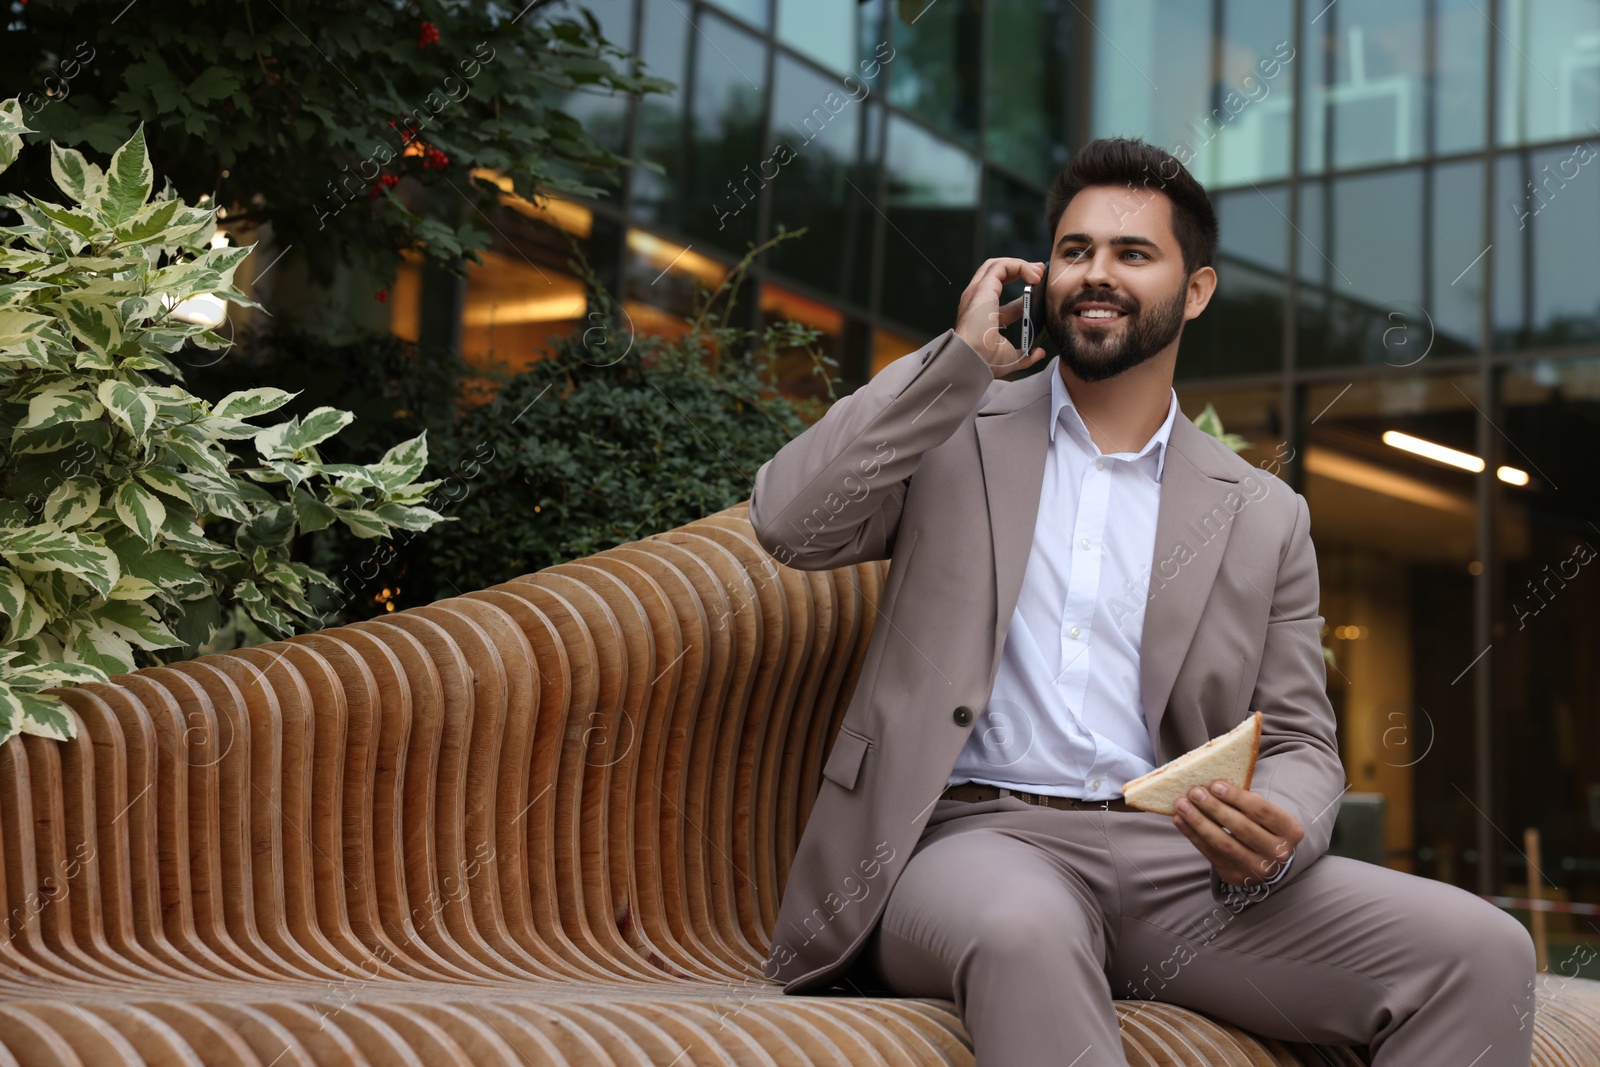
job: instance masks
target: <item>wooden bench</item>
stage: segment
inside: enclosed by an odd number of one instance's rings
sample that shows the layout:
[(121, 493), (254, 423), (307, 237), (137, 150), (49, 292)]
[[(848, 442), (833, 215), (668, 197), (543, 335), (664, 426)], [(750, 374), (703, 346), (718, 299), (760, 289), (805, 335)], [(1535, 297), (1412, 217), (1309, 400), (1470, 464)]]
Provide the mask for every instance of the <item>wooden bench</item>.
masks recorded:
[[(0, 747), (0, 902), (8, 919), (0, 954), (0, 1064), (589, 1064), (971, 1064), (970, 1042), (949, 1001), (785, 996), (760, 974), (791, 859), (870, 637), (887, 562), (810, 573), (780, 567), (757, 545), (742, 505), (674, 530), (427, 607), (62, 691), (78, 722), (77, 739), (63, 744), (27, 736)], [(1130, 1064), (1365, 1064), (1364, 1050), (1287, 1045), (1167, 1004), (1119, 1001)], [(1555, 979), (1539, 994), (1535, 1064), (1600, 1063), (1600, 983)]]

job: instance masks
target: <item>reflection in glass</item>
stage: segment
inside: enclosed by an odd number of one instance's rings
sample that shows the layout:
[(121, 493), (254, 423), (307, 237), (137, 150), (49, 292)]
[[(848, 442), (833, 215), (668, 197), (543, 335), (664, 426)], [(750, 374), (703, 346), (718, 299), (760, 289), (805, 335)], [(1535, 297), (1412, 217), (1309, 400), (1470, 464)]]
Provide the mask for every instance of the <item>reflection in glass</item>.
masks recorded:
[(642, 230), (630, 228), (626, 235), (626, 255), (623, 266), (623, 305), (633, 329), (670, 337), (681, 336), (702, 306), (706, 292), (717, 290), (727, 277), (727, 268), (715, 259)]
[(1300, 60), (1293, 43), (1292, 7), (1277, 0), (1225, 0), (1222, 6), (1220, 80), (1213, 90), (1210, 111), (1195, 129), (1195, 157), (1188, 167), (1207, 187), (1235, 185), (1284, 177), (1289, 169), (1293, 108), (1294, 64)]
[(953, 325), (957, 303), (975, 268), (973, 249), (980, 167), (972, 154), (897, 116), (890, 116), (884, 159), (887, 170), (887, 228), (884, 236), (882, 313), (911, 326), (938, 333)]
[(674, 88), (668, 93), (646, 95), (639, 102), (635, 156), (660, 166), (660, 173), (637, 166), (632, 171), (632, 212), (641, 220), (658, 225), (676, 227), (681, 224), (682, 177), (684, 170), (682, 141), (685, 92), (683, 88), (688, 68), (688, 49), (693, 27), (672, 0), (644, 0), (639, 51), (645, 65), (643, 72), (670, 81)]
[(1501, 333), (1499, 343), (1547, 346), (1593, 343), (1600, 335), (1600, 199), (1600, 161), (1592, 144), (1584, 143), (1516, 154), (1501, 159), (1498, 173), (1505, 179), (1496, 189), (1505, 200), (1505, 209), (1497, 215), (1497, 254), (1505, 247), (1505, 254), (1497, 260), (1497, 291), (1505, 298), (1507, 311), (1514, 317), (1520, 311), (1520, 328)]
[(837, 79), (820, 74), (811, 67), (781, 54), (777, 59), (773, 103), (773, 141), (788, 146), (787, 158), (771, 183), (771, 230), (807, 228), (805, 235), (783, 241), (767, 255), (769, 267), (864, 306), (868, 303), (873, 235), (878, 218), (868, 198), (876, 187), (872, 175), (881, 139), (883, 109), (868, 97), (866, 86), (857, 82), (857, 94), (850, 93)]
[(1120, 0), (1097, 6), (1091, 124), (1093, 137), (1137, 136), (1166, 148), (1182, 161), (1194, 157), (1196, 143), (1204, 143), (1214, 132), (1205, 125), (1204, 102), (1210, 99), (1211, 70), (1210, 49), (1202, 46), (1212, 38), (1211, 5), (1184, 0)]
[(781, 43), (836, 74), (857, 76), (874, 85), (879, 77), (879, 70), (861, 65), (873, 56), (874, 46), (879, 43), (883, 0), (872, 0), (864, 3), (857, 0), (778, 0), (776, 36)]
[(1600, 3), (1589, 0), (1501, 0), (1496, 43), (1499, 75), (1497, 135), (1501, 144), (1523, 144), (1591, 134), (1600, 120)]
[(975, 145), (979, 121), (981, 9), (969, 3), (942, 3), (923, 6), (918, 14), (906, 15), (908, 5), (896, 4), (889, 11), (891, 51), (884, 53), (888, 64), (888, 101), (944, 132)]
[[(569, 91), (559, 106), (573, 116), (596, 141), (610, 151), (621, 154), (625, 149), (629, 98), (625, 95), (608, 93), (594, 88)], [(633, 0), (583, 0), (583, 6), (593, 13), (607, 42), (625, 50), (633, 51)], [(580, 176), (592, 184), (606, 181), (610, 176), (584, 171)], [(622, 67), (625, 61), (612, 59), (613, 66)], [(580, 177), (574, 168), (571, 176)]]
[(1424, 151), (1425, 51), (1423, 0), (1348, 0), (1331, 6), (1317, 0), (1306, 0), (1308, 51), (1314, 61), (1308, 71), (1302, 162), (1305, 169), (1316, 171), (1328, 165), (1345, 168), (1413, 159)]
[(1301, 255), (1308, 268), (1303, 272), (1314, 279), (1321, 268), (1320, 288), (1307, 285), (1302, 289), (1297, 324), (1301, 366), (1320, 366), (1363, 362), (1405, 366), (1415, 361), (1414, 343), (1423, 314), (1422, 170), (1406, 169), (1334, 180), (1327, 215), (1319, 220), (1312, 214), (1322, 198), (1301, 196)]
[[(1485, 298), (1486, 240), (1482, 235), (1483, 165), (1475, 161), (1435, 167), (1431, 170), (1430, 245), (1432, 259), (1429, 282), (1430, 297), (1426, 303), (1427, 330), (1415, 339), (1432, 341), (1431, 354), (1454, 355), (1475, 351), (1482, 337), (1482, 306)], [(1393, 363), (1403, 365), (1421, 357), (1423, 345), (1406, 357), (1396, 352), (1387, 358)]]
[(700, 39), (696, 48), (691, 121), (692, 138), (684, 229), (690, 234), (714, 240), (723, 248), (741, 249), (755, 236), (759, 196), (776, 173), (781, 161), (774, 154), (762, 155), (765, 63), (765, 44), (719, 16), (704, 14), (698, 27)]
[(1433, 152), (1440, 155), (1482, 149), (1486, 138), (1486, 90), (1490, 25), (1484, 14), (1483, 0), (1435, 0), (1434, 89), (1434, 113)]
[(1175, 376), (1186, 379), (1274, 371), (1282, 362), (1284, 286), (1288, 238), (1287, 189), (1279, 187), (1223, 193), (1212, 197), (1219, 219), (1219, 249), (1215, 267), (1219, 284), (1205, 312), (1185, 325)]
[[(1504, 461), (1528, 469), (1531, 479), (1526, 487), (1497, 486), (1496, 510), (1502, 517), (1501, 576), (1493, 606), (1495, 642), (1494, 707), (1497, 720), (1497, 752), (1503, 767), (1501, 826), (1539, 827), (1547, 896), (1600, 902), (1600, 736), (1600, 686), (1595, 685), (1593, 649), (1600, 646), (1600, 617), (1593, 609), (1600, 592), (1600, 478), (1592, 460), (1595, 425), (1600, 424), (1600, 359), (1530, 361), (1509, 369), (1503, 380)], [(1508, 878), (1525, 878), (1521, 856), (1507, 850)]]
[(1483, 649), (1474, 646), (1472, 603), (1474, 576), (1484, 569), (1475, 557), (1475, 475), (1384, 444), (1384, 433), (1394, 430), (1466, 452), (1475, 446), (1478, 399), (1471, 376), (1431, 377), (1397, 371), (1380, 379), (1307, 388), (1300, 421), (1306, 428), (1303, 480), (1322, 589), (1323, 640), (1336, 659), (1327, 673), (1330, 698), (1338, 713), (1341, 754), (1353, 791), (1383, 794), (1389, 865), (1456, 884), (1474, 884), (1465, 853), (1474, 844), (1478, 818), (1457, 788), (1474, 793), (1462, 770), (1473, 766), (1472, 687), (1453, 684)]
[(1067, 0), (997, 0), (993, 3), (988, 43), (988, 83), (986, 87), (985, 151), (989, 158), (1044, 186), (1067, 161), (1066, 130), (1068, 79), (1062, 76), (1071, 53), (1072, 8)]
[[(743, 20), (755, 28), (764, 30), (769, 27), (769, 0), (705, 0), (705, 2)], [(687, 0), (682, 0), (686, 9), (688, 5)]]
[(795, 322), (819, 331), (822, 335), (813, 342), (813, 350), (831, 358), (840, 366), (830, 368), (806, 349), (786, 349), (774, 352), (769, 374), (781, 393), (793, 399), (810, 399), (826, 404), (829, 398), (828, 377), (841, 374), (846, 343), (845, 315), (836, 309), (809, 299), (790, 289), (768, 284), (762, 286), (760, 300), (762, 329), (783, 321)]

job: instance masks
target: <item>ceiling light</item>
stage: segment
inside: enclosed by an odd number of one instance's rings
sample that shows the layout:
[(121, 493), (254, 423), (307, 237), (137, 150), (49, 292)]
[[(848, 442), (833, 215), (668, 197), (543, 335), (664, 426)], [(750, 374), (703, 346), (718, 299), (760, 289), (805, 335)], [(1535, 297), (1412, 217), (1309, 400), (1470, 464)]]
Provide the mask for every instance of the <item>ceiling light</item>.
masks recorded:
[(1509, 484), (1519, 486), (1526, 486), (1530, 479), (1528, 473), (1516, 468), (1502, 465), (1497, 468), (1496, 474), (1500, 480)]
[(1485, 464), (1481, 458), (1443, 445), (1394, 430), (1383, 432), (1382, 441), (1386, 444), (1440, 463), (1476, 473), (1484, 470)]

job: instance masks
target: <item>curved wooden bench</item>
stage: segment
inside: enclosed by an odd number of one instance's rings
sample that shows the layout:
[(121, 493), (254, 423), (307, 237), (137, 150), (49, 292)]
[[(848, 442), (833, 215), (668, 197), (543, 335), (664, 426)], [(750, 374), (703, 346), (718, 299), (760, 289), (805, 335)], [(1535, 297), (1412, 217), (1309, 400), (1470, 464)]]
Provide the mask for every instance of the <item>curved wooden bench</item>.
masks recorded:
[[(60, 692), (78, 721), (78, 738), (65, 744), (23, 737), (0, 748), (0, 906), (8, 919), (0, 951), (0, 1064), (594, 1064), (971, 1064), (970, 1042), (949, 1001), (785, 996), (760, 974), (783, 885), (871, 634), (886, 562), (808, 573), (779, 566), (757, 545), (743, 504), (677, 529), (434, 605), (254, 648), (138, 672)], [(1364, 1049), (1288, 1045), (1161, 1002), (1118, 1002), (1128, 1062), (1147, 1065), (1363, 1064)], [(1539, 990), (1534, 1064), (1571, 1066), (1600, 1060), (1600, 983), (1555, 979)]]

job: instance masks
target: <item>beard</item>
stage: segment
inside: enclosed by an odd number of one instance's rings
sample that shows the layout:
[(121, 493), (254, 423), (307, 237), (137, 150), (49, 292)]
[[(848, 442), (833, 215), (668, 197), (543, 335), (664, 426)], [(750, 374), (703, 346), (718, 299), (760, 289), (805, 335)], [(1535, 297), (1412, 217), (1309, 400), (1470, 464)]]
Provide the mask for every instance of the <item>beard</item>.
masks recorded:
[[(1136, 300), (1104, 290), (1081, 292), (1047, 314), (1046, 330), (1058, 350), (1062, 363), (1083, 382), (1094, 382), (1112, 378), (1150, 359), (1177, 338), (1182, 328), (1187, 284), (1179, 288), (1175, 296), (1146, 314)], [(1112, 325), (1086, 325), (1085, 320), (1072, 317), (1073, 308), (1086, 303), (1107, 303), (1124, 312), (1121, 341), (1111, 339)]]

